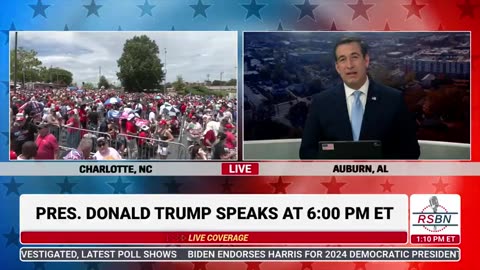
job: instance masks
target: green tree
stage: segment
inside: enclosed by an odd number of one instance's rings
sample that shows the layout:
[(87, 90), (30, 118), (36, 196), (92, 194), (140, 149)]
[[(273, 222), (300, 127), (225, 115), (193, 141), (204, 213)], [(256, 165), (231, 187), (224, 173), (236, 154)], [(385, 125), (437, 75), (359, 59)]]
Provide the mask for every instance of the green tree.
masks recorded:
[(186, 83), (184, 81), (182, 76), (180, 75), (178, 75), (176, 81), (172, 83), (172, 85), (177, 93), (182, 94), (186, 94)]
[(111, 86), (110, 85), (108, 81), (105, 77), (105, 76), (102, 75), (100, 78), (99, 82), (98, 83), (98, 88), (101, 88), (102, 86), (107, 89)]
[(214, 80), (211, 85), (214, 86), (223, 86), (227, 83), (225, 81), (215, 80)]
[(225, 85), (232, 86), (236, 86), (237, 84), (237, 80), (235, 79), (231, 79), (225, 83), (227, 84)]
[(95, 89), (95, 85), (93, 83), (89, 82), (84, 82), (82, 86), (82, 89), (87, 89), (92, 90), (90, 89)]
[(123, 52), (121, 56), (117, 61), (118, 66), (120, 70), (117, 75), (123, 86), (128, 91), (134, 91), (138, 92), (144, 89), (158, 89), (165, 76), (163, 69), (163, 65), (158, 57), (159, 49), (155, 41), (144, 35), (140, 36), (136, 36), (126, 41), (123, 48)]
[(49, 82), (58, 84), (69, 85), (72, 83), (73, 79), (73, 75), (70, 71), (57, 67), (52, 67), (47, 69), (43, 67), (40, 70), (41, 77), (43, 82)]
[(21, 47), (17, 49), (17, 66), (15, 70), (15, 50), (10, 50), (10, 78), (13, 82), (14, 78), (15, 71), (16, 69), (16, 73), (17, 83), (22, 81), (26, 82), (33, 81), (38, 81), (40, 78), (39, 73), (42, 63), (37, 57), (37, 52), (33, 50), (27, 50)]

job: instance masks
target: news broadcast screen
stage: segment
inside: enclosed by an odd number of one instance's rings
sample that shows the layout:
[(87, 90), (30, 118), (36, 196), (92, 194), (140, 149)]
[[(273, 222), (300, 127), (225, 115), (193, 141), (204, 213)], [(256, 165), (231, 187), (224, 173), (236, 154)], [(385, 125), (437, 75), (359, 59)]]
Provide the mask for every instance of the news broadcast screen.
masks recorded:
[(472, 0), (439, 1), (417, 0), (247, 0), (233, 1), (196, 0), (178, 1), (142, 0), (120, 1), (102, 0), (20, 0), (1, 3), (0, 14), (0, 158), (0, 269), (76, 269), (80, 270), (137, 269), (233, 270), (322, 269), (359, 270), (393, 269), (424, 270), (476, 269), (477, 221), (476, 207), (480, 190), (478, 95), (473, 89), (478, 82), (478, 30), (480, 1)]

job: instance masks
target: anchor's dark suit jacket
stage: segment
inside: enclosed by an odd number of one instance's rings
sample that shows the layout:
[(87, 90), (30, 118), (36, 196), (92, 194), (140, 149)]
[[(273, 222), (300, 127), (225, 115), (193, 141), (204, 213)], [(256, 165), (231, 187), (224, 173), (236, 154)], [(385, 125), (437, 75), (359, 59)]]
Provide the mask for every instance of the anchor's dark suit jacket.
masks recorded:
[[(418, 159), (420, 153), (418, 141), (416, 137), (416, 125), (413, 116), (408, 112), (401, 91), (376, 83), (370, 79), (368, 93), (359, 140), (380, 140), (382, 144), (383, 159)], [(353, 136), (346, 101), (344, 86), (343, 83), (338, 86), (315, 95), (311, 104), (305, 126), (299, 153), (301, 159), (316, 159), (318, 154), (318, 141), (353, 141)]]

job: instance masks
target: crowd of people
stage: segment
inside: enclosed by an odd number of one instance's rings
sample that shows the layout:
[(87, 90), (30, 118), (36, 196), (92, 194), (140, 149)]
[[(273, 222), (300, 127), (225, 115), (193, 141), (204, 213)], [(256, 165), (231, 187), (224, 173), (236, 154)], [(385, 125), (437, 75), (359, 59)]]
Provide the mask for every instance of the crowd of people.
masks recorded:
[(44, 160), (62, 159), (67, 160), (82, 160), (86, 159), (105, 160), (134, 159), (198, 159), (202, 160), (215, 159), (236, 159), (237, 147), (236, 123), (237, 115), (237, 100), (233, 98), (210, 96), (188, 95), (168, 95), (156, 93), (127, 93), (112, 89), (104, 89), (88, 90), (72, 88), (52, 89), (53, 88), (29, 90), (21, 89), (11, 89), (10, 104), (11, 133), (10, 144), (10, 159), (27, 160), (31, 159)]

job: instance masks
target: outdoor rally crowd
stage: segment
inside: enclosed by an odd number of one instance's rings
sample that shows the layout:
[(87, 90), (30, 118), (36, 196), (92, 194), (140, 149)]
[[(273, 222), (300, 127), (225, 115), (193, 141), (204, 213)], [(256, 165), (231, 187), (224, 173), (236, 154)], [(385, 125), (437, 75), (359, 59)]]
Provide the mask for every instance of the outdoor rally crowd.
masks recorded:
[(110, 89), (88, 90), (79, 90), (74, 88), (48, 89), (31, 90), (21, 89), (11, 89), (10, 114), (11, 126), (10, 135), (10, 160), (52, 160), (56, 159), (71, 160), (84, 160), (88, 159), (103, 160), (138, 159), (236, 159), (237, 147), (236, 123), (237, 109), (236, 99), (190, 95), (178, 96), (147, 93), (122, 93)]

